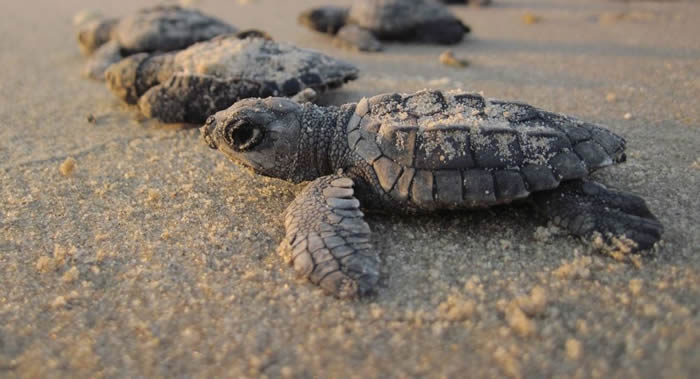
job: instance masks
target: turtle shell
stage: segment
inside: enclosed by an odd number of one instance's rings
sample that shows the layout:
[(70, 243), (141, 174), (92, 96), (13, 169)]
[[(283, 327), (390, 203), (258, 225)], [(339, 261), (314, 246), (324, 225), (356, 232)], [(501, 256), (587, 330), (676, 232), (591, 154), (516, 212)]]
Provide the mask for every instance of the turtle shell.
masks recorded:
[(177, 53), (174, 58), (175, 73), (213, 76), (219, 79), (243, 79), (263, 84), (268, 96), (292, 96), (306, 88), (322, 91), (328, 88), (335, 88), (350, 80), (357, 78), (358, 70), (353, 65), (312, 50), (301, 49), (289, 44), (258, 38), (239, 39), (231, 34), (195, 44)]
[(602, 127), (567, 116), (544, 111), (523, 103), (486, 99), (478, 94), (459, 91), (447, 92), (425, 90), (414, 94), (384, 94), (360, 101), (348, 126), (348, 141), (352, 150), (372, 167), (382, 190), (396, 200), (412, 202), (423, 208), (443, 207), (486, 206), (503, 203), (528, 196), (531, 192), (553, 189), (562, 181), (584, 177), (592, 171), (624, 160), (624, 140)]
[(370, 30), (380, 35), (393, 36), (399, 36), (405, 32), (413, 29), (417, 26), (428, 23), (436, 23), (442, 21), (455, 20), (455, 16), (443, 5), (431, 0), (414, 0), (410, 1), (400, 0), (358, 0), (353, 3), (349, 13), (349, 22)]
[(183, 8), (173, 5), (163, 5), (140, 10), (119, 20), (115, 28), (113, 37), (119, 44), (121, 48), (130, 54), (141, 52), (148, 52), (159, 51), (164, 52), (182, 49), (197, 42), (208, 40), (219, 35), (238, 32), (234, 26), (193, 9)]

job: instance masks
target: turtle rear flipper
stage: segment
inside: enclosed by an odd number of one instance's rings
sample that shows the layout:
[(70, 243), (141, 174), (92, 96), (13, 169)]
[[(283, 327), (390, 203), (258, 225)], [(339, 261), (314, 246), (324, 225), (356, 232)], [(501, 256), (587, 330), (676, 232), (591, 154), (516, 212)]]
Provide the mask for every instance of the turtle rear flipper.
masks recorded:
[(110, 41), (103, 44), (92, 53), (85, 65), (83, 69), (83, 75), (88, 78), (100, 81), (105, 81), (105, 73), (110, 66), (118, 62), (124, 58), (118, 43), (115, 41)]
[(337, 7), (333, 6), (326, 6), (308, 10), (299, 15), (298, 22), (316, 31), (329, 34), (335, 34), (346, 24), (349, 12), (348, 8)]
[(663, 227), (648, 209), (644, 200), (635, 195), (609, 190), (597, 183), (584, 180), (574, 180), (563, 183), (554, 190), (537, 193), (532, 197), (537, 209), (559, 226), (563, 227), (573, 234), (588, 240), (598, 249), (609, 252), (633, 253), (649, 249), (661, 238)]
[(350, 178), (338, 175), (321, 177), (309, 184), (287, 209), (285, 216), (286, 236), (282, 244), (282, 251), (287, 254), (297, 273), (339, 298), (346, 298), (364, 295), (372, 291), (378, 280), (378, 270), (379, 260), (370, 241), (370, 228), (364, 220), (363, 214), (359, 209), (359, 201), (354, 197), (353, 182)]
[(360, 51), (371, 52), (381, 51), (383, 48), (381, 42), (374, 36), (372, 32), (356, 25), (346, 25), (339, 30), (334, 41), (338, 44), (342, 46), (356, 49)]

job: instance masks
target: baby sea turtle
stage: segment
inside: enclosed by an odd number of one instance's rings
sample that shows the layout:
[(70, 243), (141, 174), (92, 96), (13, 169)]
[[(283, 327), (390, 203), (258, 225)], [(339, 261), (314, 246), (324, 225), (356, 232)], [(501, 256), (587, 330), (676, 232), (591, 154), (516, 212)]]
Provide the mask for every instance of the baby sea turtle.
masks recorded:
[(183, 8), (173, 5), (162, 5), (143, 9), (119, 19), (102, 17), (85, 13), (77, 15), (75, 22), (78, 29), (78, 41), (83, 54), (91, 56), (85, 68), (85, 75), (93, 79), (104, 80), (104, 72), (109, 66), (125, 57), (136, 53), (161, 51), (165, 52), (183, 49), (197, 42), (208, 40), (219, 35), (236, 33), (237, 29), (230, 24), (204, 14), (195, 9)]
[(370, 230), (359, 208), (411, 213), (489, 207), (525, 199), (552, 222), (589, 241), (603, 251), (630, 253), (650, 248), (660, 239), (663, 229), (641, 198), (631, 194), (609, 190), (602, 185), (583, 178), (597, 169), (625, 161), (625, 140), (602, 127), (564, 115), (544, 111), (523, 103), (487, 99), (475, 93), (426, 91), (413, 94), (385, 94), (338, 107), (321, 107), (311, 104), (299, 104), (281, 98), (247, 99), (209, 118), (202, 129), (203, 139), (213, 148), (217, 148), (233, 160), (263, 175), (295, 182), (312, 181), (289, 206), (285, 214), (286, 235), (282, 247), (299, 273), (339, 298), (365, 294), (377, 284), (379, 260), (370, 242)]
[(293, 96), (308, 88), (318, 92), (337, 87), (357, 78), (358, 70), (350, 64), (311, 50), (301, 49), (291, 45), (260, 38), (239, 39), (237, 35), (226, 35), (195, 44), (181, 51), (161, 54), (135, 54), (109, 67), (105, 75), (108, 86), (116, 95), (129, 104), (137, 104), (145, 116), (159, 119), (164, 122), (176, 122), (203, 123), (206, 118), (218, 111), (227, 108), (240, 99), (252, 97)]
[(491, 5), (492, 1), (493, 0), (438, 0), (441, 2), (447, 4), (464, 4), (472, 6), (486, 6)]
[(299, 17), (299, 22), (316, 31), (335, 35), (338, 43), (364, 51), (378, 51), (382, 49), (381, 40), (404, 41), (411, 41), (442, 44), (454, 44), (460, 42), (470, 29), (451, 13), (449, 9), (433, 0), (355, 0), (350, 8), (327, 6), (313, 9), (303, 12)]

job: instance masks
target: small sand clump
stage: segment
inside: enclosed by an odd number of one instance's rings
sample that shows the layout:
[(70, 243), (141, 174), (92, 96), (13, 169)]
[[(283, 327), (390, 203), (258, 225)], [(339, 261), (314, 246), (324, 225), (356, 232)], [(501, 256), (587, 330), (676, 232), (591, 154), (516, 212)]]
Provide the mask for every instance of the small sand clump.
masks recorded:
[(509, 325), (514, 332), (518, 335), (522, 337), (527, 337), (533, 335), (536, 330), (536, 326), (534, 322), (528, 318), (526, 314), (517, 306), (515, 304), (511, 304), (506, 311), (506, 318)]
[(638, 279), (633, 279), (629, 281), (628, 287), (632, 295), (637, 296), (641, 293), (643, 286), (643, 284), (642, 280)]
[(522, 296), (516, 299), (515, 302), (517, 305), (527, 316), (532, 317), (538, 316), (543, 314), (546, 310), (548, 302), (547, 294), (545, 289), (539, 286), (535, 286), (531, 291), (529, 296)]
[(464, 68), (468, 66), (469, 62), (465, 59), (457, 58), (454, 54), (452, 50), (446, 50), (439, 56), (439, 60), (442, 64), (458, 68)]
[(77, 161), (72, 157), (68, 157), (63, 161), (59, 167), (59, 171), (63, 176), (67, 177), (71, 176), (74, 172), (76, 168)]
[(76, 291), (72, 291), (66, 295), (60, 295), (55, 298), (49, 305), (53, 308), (61, 308), (66, 306), (71, 301), (80, 297), (79, 293)]
[(494, 353), (494, 358), (500, 365), (505, 374), (512, 378), (516, 378), (517, 379), (522, 378), (521, 369), (520, 363), (518, 362), (517, 358), (507, 351), (502, 347), (498, 347)]
[(571, 360), (577, 360), (580, 358), (582, 351), (582, 346), (581, 342), (573, 338), (569, 338), (565, 344), (566, 353), (567, 357)]
[(370, 313), (372, 317), (376, 320), (381, 319), (384, 315), (384, 311), (379, 305), (375, 304), (371, 304), (370, 307)]
[(74, 256), (77, 252), (77, 248), (73, 246), (69, 248), (65, 248), (55, 244), (53, 254), (53, 262), (55, 267), (61, 266), (65, 263), (67, 259), (69, 259)]
[(528, 12), (523, 13), (522, 17), (522, 21), (527, 25), (531, 25), (536, 24), (542, 22), (542, 17), (533, 13), (528, 11)]
[(148, 202), (154, 203), (159, 201), (161, 198), (161, 194), (158, 190), (154, 189), (149, 189), (148, 192), (147, 198)]
[(62, 277), (62, 281), (66, 283), (69, 283), (73, 282), (78, 279), (79, 275), (79, 271), (78, 271), (77, 267), (73, 266), (72, 268), (67, 271), (66, 271)]
[(42, 273), (46, 273), (50, 271), (54, 268), (53, 261), (50, 257), (45, 256), (41, 256), (37, 261), (35, 265), (35, 266), (37, 270), (38, 271)]
[(65, 306), (67, 303), (67, 301), (65, 297), (63, 296), (57, 296), (51, 303), (51, 307), (54, 308), (59, 308)]
[(560, 279), (586, 279), (590, 278), (591, 274), (590, 268), (593, 262), (591, 257), (586, 256), (584, 257), (578, 257), (569, 262), (565, 262), (552, 272), (554, 276)]
[(470, 300), (461, 299), (450, 294), (446, 300), (438, 305), (437, 310), (439, 318), (449, 321), (463, 321), (469, 319), (474, 314), (476, 307), (475, 303)]

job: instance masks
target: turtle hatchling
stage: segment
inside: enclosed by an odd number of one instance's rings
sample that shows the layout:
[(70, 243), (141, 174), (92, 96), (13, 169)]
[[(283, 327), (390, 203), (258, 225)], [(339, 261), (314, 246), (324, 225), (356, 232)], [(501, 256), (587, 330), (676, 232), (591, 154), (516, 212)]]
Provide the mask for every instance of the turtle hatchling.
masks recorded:
[(433, 0), (355, 0), (350, 8), (331, 6), (320, 7), (303, 12), (299, 17), (299, 22), (316, 31), (335, 35), (336, 43), (363, 51), (378, 51), (383, 48), (380, 40), (401, 41), (411, 41), (441, 44), (458, 44), (470, 29), (451, 13), (447, 7)]
[(194, 10), (173, 5), (162, 5), (143, 9), (119, 19), (111, 18), (103, 18), (93, 13), (83, 12), (77, 15), (74, 21), (78, 30), (78, 40), (80, 48), (85, 55), (91, 56), (84, 70), (85, 75), (93, 79), (104, 80), (104, 71), (112, 64), (126, 56), (141, 52), (170, 51), (183, 49), (197, 42), (208, 40), (219, 35), (236, 33), (237, 29), (232, 25)]
[(370, 229), (360, 208), (406, 213), (483, 208), (505, 204), (518, 200), (529, 201), (535, 209), (555, 224), (590, 242), (597, 248), (614, 252), (632, 253), (651, 248), (661, 237), (663, 228), (639, 196), (611, 190), (586, 178), (593, 171), (625, 160), (625, 140), (600, 126), (568, 116), (544, 111), (523, 103), (487, 99), (477, 94), (454, 91), (447, 92), (427, 90), (412, 94), (385, 94), (338, 107), (321, 107), (311, 104), (299, 104), (282, 98), (246, 99), (210, 117), (202, 128), (203, 140), (236, 162), (250, 168), (257, 173), (294, 182), (311, 181), (285, 211), (286, 234), (282, 246), (297, 272), (338, 297), (352, 297), (370, 292), (378, 281), (378, 255), (370, 241)]
[(485, 6), (491, 5), (492, 1), (493, 0), (438, 0), (441, 2), (447, 4), (458, 4), (474, 6), (480, 7)]
[(358, 77), (358, 69), (350, 64), (311, 50), (301, 49), (289, 44), (277, 42), (262, 38), (239, 38), (235, 35), (216, 37), (208, 41), (197, 43), (181, 51), (161, 54), (135, 54), (109, 67), (105, 75), (108, 87), (120, 98), (130, 104), (137, 104), (144, 115), (165, 122), (203, 123), (207, 117), (230, 106), (240, 99), (252, 97), (285, 96), (322, 92), (330, 88), (336, 88)]

